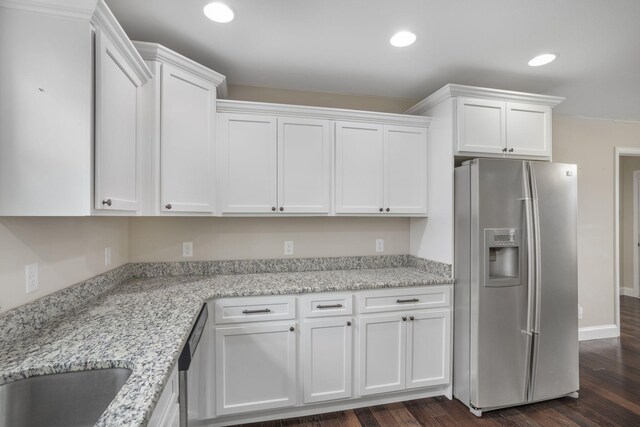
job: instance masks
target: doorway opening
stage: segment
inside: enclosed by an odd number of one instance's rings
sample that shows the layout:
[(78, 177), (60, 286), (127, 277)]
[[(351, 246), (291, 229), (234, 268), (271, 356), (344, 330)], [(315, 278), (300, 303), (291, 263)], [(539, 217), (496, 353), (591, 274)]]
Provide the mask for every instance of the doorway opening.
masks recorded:
[(617, 147), (615, 151), (615, 280), (615, 313), (617, 326), (620, 327), (620, 296), (640, 298), (640, 162), (640, 148), (623, 148)]

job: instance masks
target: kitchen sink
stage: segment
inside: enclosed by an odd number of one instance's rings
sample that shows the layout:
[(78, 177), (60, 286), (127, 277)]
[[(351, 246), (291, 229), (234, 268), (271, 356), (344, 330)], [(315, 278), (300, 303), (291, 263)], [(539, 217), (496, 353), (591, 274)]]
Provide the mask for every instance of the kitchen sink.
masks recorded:
[(98, 420), (131, 374), (131, 370), (123, 368), (111, 368), (36, 376), (0, 385), (0, 427), (18, 427), (27, 426), (31, 427), (50, 426), (93, 426)]

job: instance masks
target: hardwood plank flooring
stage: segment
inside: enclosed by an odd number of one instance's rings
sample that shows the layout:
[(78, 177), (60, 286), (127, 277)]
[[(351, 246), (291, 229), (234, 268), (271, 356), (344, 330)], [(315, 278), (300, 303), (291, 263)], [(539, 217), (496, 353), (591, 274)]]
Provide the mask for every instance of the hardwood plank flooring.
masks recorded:
[(565, 398), (512, 408), (487, 412), (480, 418), (474, 417), (462, 403), (442, 397), (429, 398), (311, 416), (243, 425), (243, 427), (285, 427), (304, 426), (325, 427), (452, 426), (640, 426), (640, 299), (623, 296), (620, 303), (621, 319), (621, 338), (586, 341), (580, 343), (580, 399)]

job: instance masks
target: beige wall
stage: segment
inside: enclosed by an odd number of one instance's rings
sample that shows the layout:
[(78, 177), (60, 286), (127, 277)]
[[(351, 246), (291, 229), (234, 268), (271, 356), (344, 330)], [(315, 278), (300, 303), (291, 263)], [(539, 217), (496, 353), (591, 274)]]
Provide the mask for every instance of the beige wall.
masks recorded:
[[(124, 218), (20, 218), (6, 217), (0, 219), (0, 313), (81, 281), (128, 262), (128, 219)], [(25, 291), (25, 265), (38, 262), (39, 276), (39, 290), (26, 296)], [(104, 266), (104, 247), (112, 247), (112, 266)]]
[(561, 116), (554, 116), (553, 131), (553, 160), (557, 162), (576, 163), (578, 167), (578, 262), (579, 302), (583, 307), (584, 313), (580, 327), (615, 324), (614, 311), (614, 185), (614, 147), (640, 147), (640, 122), (622, 122)]
[(248, 101), (278, 103), (336, 108), (352, 109), (393, 113), (402, 113), (415, 104), (417, 100), (383, 97), (327, 93), (311, 92), (292, 90), (275, 89), (259, 87), (229, 85), (229, 99)]
[[(131, 218), (129, 224), (130, 262), (159, 261), (256, 259), (267, 258), (284, 258), (284, 240), (294, 241), (294, 257), (315, 257), (375, 255), (375, 239), (384, 238), (384, 254), (407, 254), (409, 250), (409, 218), (206, 218), (175, 218)], [(194, 258), (182, 258), (182, 245), (183, 241), (193, 241)]]
[(633, 175), (634, 171), (640, 171), (640, 157), (621, 157), (620, 164), (620, 261), (621, 267), (620, 286), (633, 289), (634, 285), (633, 268), (634, 241), (633, 234), (633, 212), (634, 214)]

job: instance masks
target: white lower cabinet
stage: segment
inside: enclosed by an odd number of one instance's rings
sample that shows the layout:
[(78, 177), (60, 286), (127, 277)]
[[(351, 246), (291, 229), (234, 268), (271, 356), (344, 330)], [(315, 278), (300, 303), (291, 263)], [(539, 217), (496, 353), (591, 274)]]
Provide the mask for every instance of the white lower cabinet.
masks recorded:
[(402, 314), (394, 313), (362, 317), (359, 322), (360, 335), (359, 346), (359, 369), (360, 375), (359, 382), (361, 395), (397, 391), (405, 388), (405, 363), (406, 329)]
[(407, 333), (406, 342), (407, 346), (406, 365), (406, 388), (426, 387), (447, 384), (450, 376), (450, 321), (451, 315), (450, 310), (419, 311), (409, 316), (407, 323)]
[(297, 337), (295, 322), (279, 323), (266, 323), (232, 327), (216, 328), (215, 334), (216, 358), (215, 366), (216, 390), (216, 411), (218, 415), (225, 415), (251, 411), (271, 409), (292, 406), (297, 403), (297, 377), (296, 373)]
[(149, 420), (148, 427), (179, 427), (179, 407), (178, 398), (179, 394), (178, 371), (178, 367), (176, 365), (161, 395)]
[(302, 332), (302, 352), (303, 386), (304, 403), (309, 403), (348, 398), (352, 396), (352, 358), (353, 336), (353, 318), (340, 317), (317, 320), (305, 320)]
[(211, 424), (218, 426), (312, 414), (316, 404), (324, 412), (438, 395), (450, 396), (451, 320), (450, 308), (451, 286), (435, 286), (346, 292), (228, 298), (219, 299), (210, 305), (215, 311), (210, 319), (214, 324), (214, 358), (209, 363), (216, 366), (205, 395), (209, 406), (216, 409), (207, 413)]

